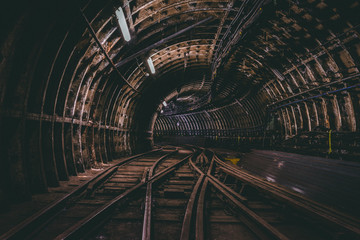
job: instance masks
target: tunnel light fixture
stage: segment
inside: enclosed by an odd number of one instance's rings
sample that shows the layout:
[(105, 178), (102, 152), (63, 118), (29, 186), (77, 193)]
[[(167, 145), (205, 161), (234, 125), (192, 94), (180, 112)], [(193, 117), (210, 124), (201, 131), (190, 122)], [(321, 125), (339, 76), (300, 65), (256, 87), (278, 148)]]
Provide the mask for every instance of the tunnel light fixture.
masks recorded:
[(165, 108), (167, 105), (166, 101), (162, 101), (164, 102), (162, 103)]
[(147, 63), (149, 67), (152, 74), (155, 74), (155, 70), (152, 59), (151, 58), (150, 56), (147, 60)]
[(119, 7), (116, 11), (115, 13), (119, 23), (121, 31), (125, 41), (127, 41), (127, 42), (131, 40), (131, 37), (124, 13), (121, 7)]

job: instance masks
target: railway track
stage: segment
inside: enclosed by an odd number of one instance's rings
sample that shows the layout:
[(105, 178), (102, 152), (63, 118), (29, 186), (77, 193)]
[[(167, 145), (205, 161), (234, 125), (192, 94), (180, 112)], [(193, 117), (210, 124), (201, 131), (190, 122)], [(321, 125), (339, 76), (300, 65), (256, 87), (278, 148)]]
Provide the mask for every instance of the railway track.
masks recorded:
[[(301, 195), (282, 188), (225, 163), (214, 154), (210, 153), (212, 159), (210, 164), (203, 164), (203, 160), (190, 161), (190, 165), (200, 174), (206, 175), (206, 179), (202, 185), (202, 189), (198, 194), (198, 208), (196, 221), (193, 225), (196, 239), (212, 239), (219, 236), (215, 239), (232, 239), (231, 235), (241, 239), (360, 239), (360, 221), (308, 199)], [(224, 211), (228, 214), (225, 218), (221, 217)], [(204, 198), (205, 194), (211, 195)], [(217, 208), (225, 210), (222, 212)]]
[(66, 197), (4, 234), (0, 239), (179, 239), (331, 239), (360, 239), (360, 227), (359, 220), (342, 214), (264, 180), (246, 173), (224, 162), (214, 153), (206, 149), (188, 146), (184, 147), (166, 147), (126, 159), (78, 188)]

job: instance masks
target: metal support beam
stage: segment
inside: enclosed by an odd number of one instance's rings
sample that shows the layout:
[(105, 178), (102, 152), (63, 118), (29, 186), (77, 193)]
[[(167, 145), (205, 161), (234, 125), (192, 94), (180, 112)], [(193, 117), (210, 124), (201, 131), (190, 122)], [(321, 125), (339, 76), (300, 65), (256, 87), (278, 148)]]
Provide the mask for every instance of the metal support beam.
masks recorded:
[(306, 98), (298, 100), (285, 104), (284, 104), (273, 109), (270, 111), (274, 111), (276, 110), (284, 107), (290, 105), (301, 102), (309, 100), (318, 98), (323, 96), (328, 95), (339, 92), (348, 90), (354, 88), (360, 87), (360, 84), (356, 84), (351, 86), (339, 89), (330, 91), (320, 94)]
[(129, 62), (138, 57), (146, 53), (152, 49), (157, 47), (180, 35), (192, 29), (197, 26), (209, 21), (213, 17), (209, 17), (205, 19), (198, 22), (179, 31), (167, 37), (166, 37), (159, 41), (147, 47), (128, 57), (122, 60), (116, 64), (117, 69), (118, 68)]
[[(299, 93), (293, 95), (285, 99), (282, 99), (276, 102), (269, 105), (267, 106), (269, 107), (273, 107), (279, 104), (284, 103), (287, 101), (289, 101), (294, 98), (304, 96), (304, 95), (313, 91), (322, 89), (323, 88), (329, 87), (336, 84), (340, 84), (358, 77), (360, 77), (360, 75), (359, 73), (348, 77), (347, 77), (334, 81), (324, 84), (320, 86), (315, 87)], [(280, 106), (280, 107), (286, 105), (288, 105), (289, 104), (284, 104)], [(276, 109), (279, 108), (279, 107), (274, 108)], [(330, 92), (332, 92), (331, 90)], [(300, 101), (302, 101), (301, 99)], [(297, 102), (296, 100), (295, 102)]]
[(82, 10), (83, 9), (79, 9), (87, 25), (89, 31), (93, 38), (96, 42), (101, 50), (112, 67), (115, 71), (120, 77), (131, 89), (137, 93), (141, 93), (139, 91), (134, 88), (120, 72), (115, 65), (102, 45), (90, 23)]

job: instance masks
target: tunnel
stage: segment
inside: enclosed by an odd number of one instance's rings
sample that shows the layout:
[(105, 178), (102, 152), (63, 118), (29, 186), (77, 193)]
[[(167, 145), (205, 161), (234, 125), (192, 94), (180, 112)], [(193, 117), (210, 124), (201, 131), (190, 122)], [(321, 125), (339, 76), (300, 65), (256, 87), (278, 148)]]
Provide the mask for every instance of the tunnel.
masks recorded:
[[(167, 0), (80, 0), (76, 1), (9, 1), (1, 6), (0, 63), (0, 210), (4, 213), (15, 204), (37, 201), (35, 196), (43, 195), (60, 188), (66, 183), (94, 169), (103, 169), (117, 160), (156, 149), (160, 146), (194, 146), (232, 151), (223, 157), (230, 159), (248, 154), (263, 154), (264, 162), (252, 162), (254, 167), (265, 166), (267, 161), (275, 161), (282, 153), (288, 159), (305, 159), (310, 168), (302, 173), (304, 178), (311, 174), (316, 175), (316, 164), (330, 168), (334, 162), (352, 169), (344, 175), (355, 177), (348, 184), (352, 194), (347, 197), (360, 200), (359, 184), (360, 134), (360, 47), (359, 24), (360, 0), (187, 0), (183, 1)], [(359, 207), (354, 217), (359, 220)], [(329, 172), (327, 178), (335, 179)], [(264, 173), (264, 167), (258, 174)]]

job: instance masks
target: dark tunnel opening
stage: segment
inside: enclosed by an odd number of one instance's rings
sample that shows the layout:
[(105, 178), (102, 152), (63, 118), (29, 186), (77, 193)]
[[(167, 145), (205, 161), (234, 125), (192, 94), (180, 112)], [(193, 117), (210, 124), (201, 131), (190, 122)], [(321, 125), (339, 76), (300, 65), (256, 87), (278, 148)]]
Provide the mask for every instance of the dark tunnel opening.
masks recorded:
[[(157, 144), (193, 145), (231, 149), (240, 152), (248, 152), (252, 149), (276, 150), (358, 163), (360, 156), (360, 72), (359, 1), (313, 0), (302, 1), (282, 0), (231, 1), (225, 0), (191, 1), (156, 0), (152, 1), (136, 0), (113, 1), (84, 0), (80, 1), (61, 1), (11, 2), (1, 8), (0, 63), (0, 145), (1, 167), (0, 205), (4, 210), (10, 203), (28, 200), (35, 194), (47, 192), (49, 187), (59, 187), (60, 183), (91, 169), (103, 166), (119, 158), (152, 150)], [(115, 13), (118, 8), (123, 10), (131, 39), (127, 42), (119, 25), (120, 17)], [(151, 74), (150, 59), (156, 72)]]

